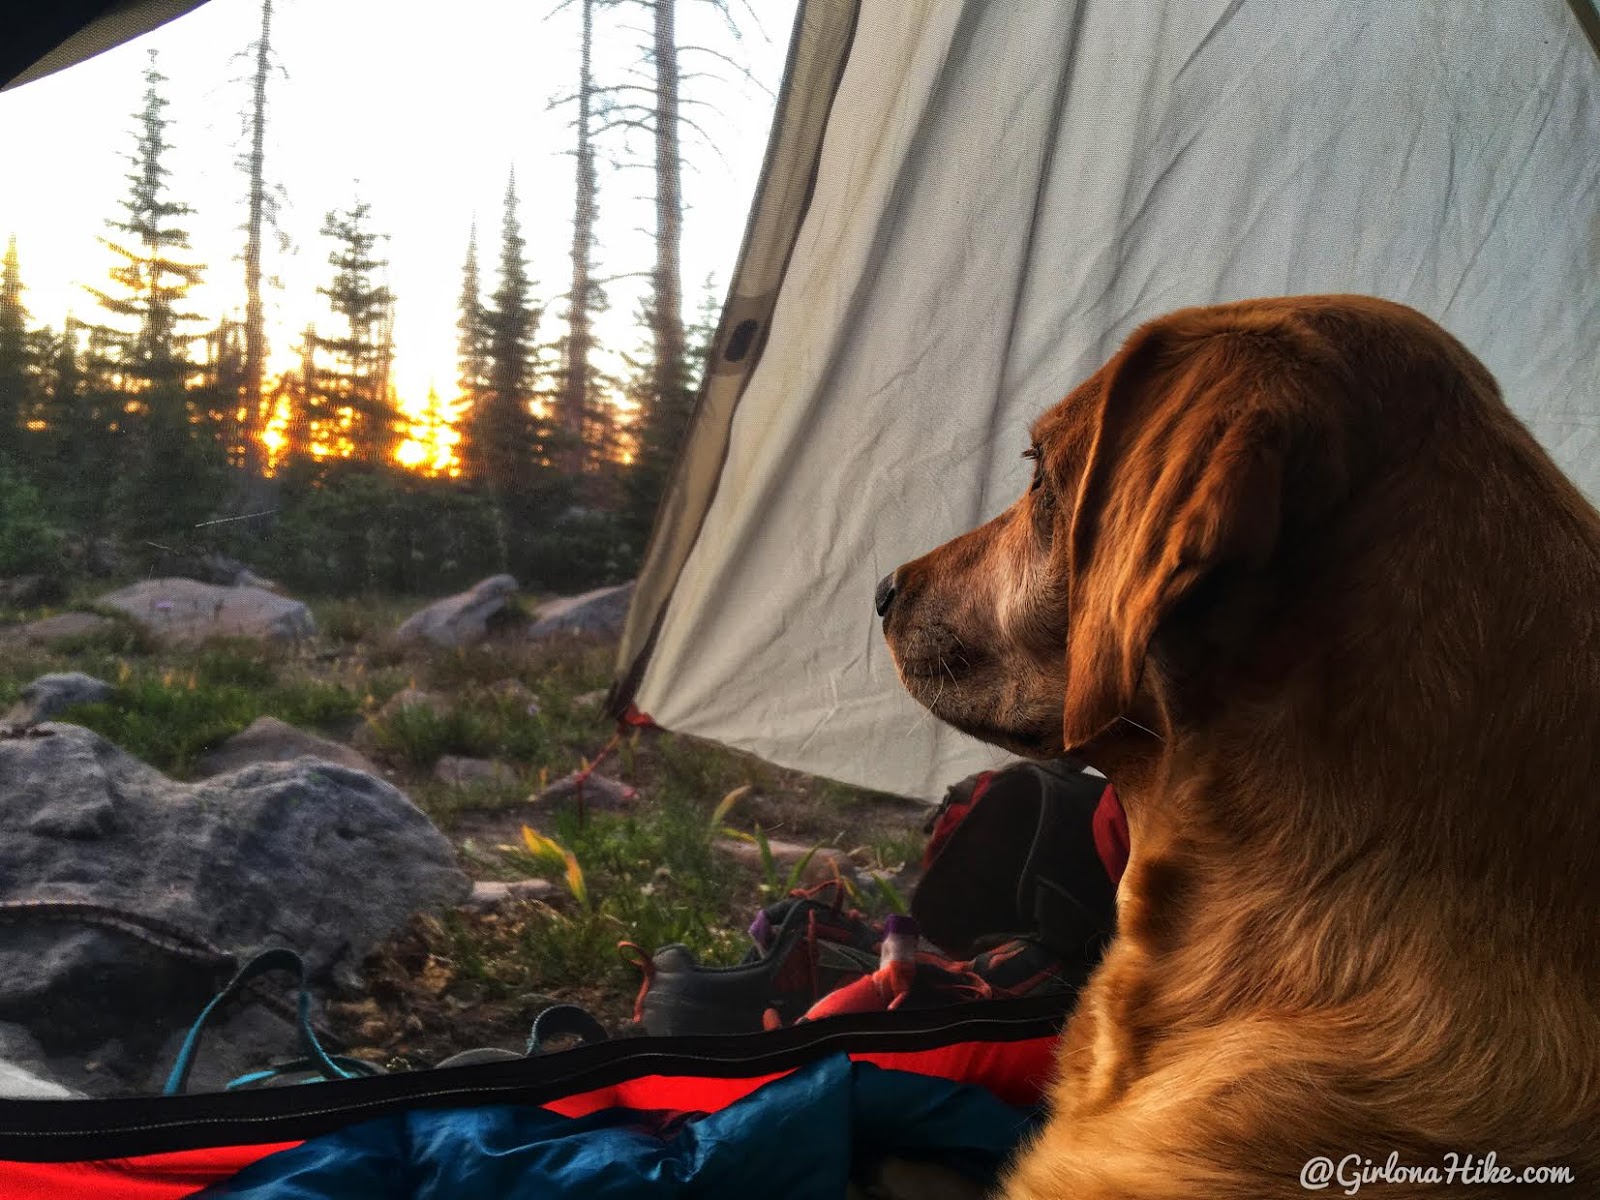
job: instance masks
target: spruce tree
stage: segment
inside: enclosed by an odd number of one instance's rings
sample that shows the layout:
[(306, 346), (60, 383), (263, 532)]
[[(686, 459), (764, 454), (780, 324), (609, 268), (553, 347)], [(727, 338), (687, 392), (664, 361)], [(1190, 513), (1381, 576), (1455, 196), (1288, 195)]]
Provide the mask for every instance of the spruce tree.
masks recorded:
[(458, 335), (458, 387), (459, 407), (469, 414), (480, 403), (488, 387), (489, 335), (486, 310), (483, 305), (477, 251), (476, 224), (474, 220), (469, 233), (469, 240), (463, 271), (457, 327)]
[(122, 460), (115, 482), (114, 510), (125, 532), (144, 537), (183, 528), (208, 514), (225, 484), (223, 451), (188, 388), (196, 369), (189, 350), (197, 335), (184, 330), (201, 318), (183, 308), (189, 289), (200, 282), (204, 267), (184, 259), (190, 250), (188, 234), (175, 222), (194, 210), (170, 198), (163, 157), (170, 149), (159, 73), (152, 50), (143, 107), (137, 115), (136, 151), (130, 156), (129, 195), (120, 203), (125, 217), (106, 222), (116, 237), (101, 239), (118, 259), (109, 274), (116, 290), (89, 289), (113, 321), (90, 332), (97, 390), (107, 386), (120, 393)]
[(491, 494), (502, 500), (532, 491), (546, 453), (542, 429), (531, 411), (537, 388), (536, 334), (541, 313), (533, 301), (519, 220), (514, 174), (506, 188), (498, 281), (484, 314), (487, 352), (484, 393), (468, 419), (467, 465), (470, 472)]
[(27, 326), (28, 314), (23, 304), (23, 292), (15, 235), (10, 238), (0, 274), (0, 463), (17, 458), (20, 447), (22, 428), (34, 401), (33, 374)]
[[(648, 357), (630, 361), (637, 374), (627, 392), (635, 404), (637, 416), (634, 428), (633, 462), (627, 485), (627, 525), (640, 547), (648, 536), (693, 411), (694, 400), (702, 384), (712, 355), (720, 312), (713, 278), (707, 277), (696, 323), (686, 331), (687, 348), (681, 385), (658, 394), (655, 362)], [(652, 331), (657, 327), (648, 306), (641, 315), (641, 324)]]
[(106, 331), (114, 370), (131, 392), (158, 391), (149, 403), (176, 402), (192, 366), (187, 353), (195, 335), (183, 331), (200, 317), (181, 309), (190, 288), (199, 283), (205, 267), (182, 259), (190, 250), (188, 233), (173, 222), (194, 212), (188, 205), (168, 198), (168, 171), (161, 159), (171, 148), (166, 139), (165, 101), (158, 86), (167, 80), (156, 68), (156, 53), (151, 51), (151, 64), (144, 73), (146, 86), (144, 108), (133, 116), (138, 123), (136, 152), (130, 156), (129, 195), (120, 202), (126, 216), (106, 222), (119, 237), (101, 239), (118, 260), (109, 272), (117, 292), (89, 289), (106, 312), (123, 320)]
[(399, 444), (399, 417), (391, 383), (394, 350), (392, 339), (394, 296), (380, 278), (388, 262), (378, 256), (377, 246), (382, 236), (369, 229), (370, 205), (359, 201), (348, 210), (328, 212), (320, 232), (335, 243), (327, 261), (336, 269), (331, 285), (318, 289), (345, 327), (337, 337), (310, 334), (312, 351), (324, 353), (332, 362), (317, 365), (317, 386), (313, 401), (313, 436), (335, 456), (381, 466), (392, 464)]
[(109, 484), (118, 471), (118, 435), (114, 426), (122, 406), (121, 394), (86, 374), (80, 342), (81, 325), (69, 313), (60, 334), (41, 338), (43, 375), (37, 412), (39, 429), (30, 432), (28, 441), (30, 473), (48, 499), (55, 514), (86, 543), (94, 536), (104, 534), (115, 501), (114, 490)]

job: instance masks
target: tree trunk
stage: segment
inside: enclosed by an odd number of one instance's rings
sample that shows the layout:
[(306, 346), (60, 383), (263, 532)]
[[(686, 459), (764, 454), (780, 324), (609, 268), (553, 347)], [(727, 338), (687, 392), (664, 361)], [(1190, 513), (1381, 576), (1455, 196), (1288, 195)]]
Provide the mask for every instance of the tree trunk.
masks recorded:
[(582, 34), (580, 58), (580, 84), (578, 92), (576, 194), (571, 253), (572, 275), (569, 296), (569, 325), (562, 404), (562, 424), (571, 444), (566, 470), (575, 477), (582, 471), (585, 457), (584, 439), (590, 378), (592, 283), (591, 260), (597, 189), (591, 131), (593, 84), (591, 61), (593, 25), (593, 0), (582, 0)]
[(249, 181), (247, 241), (245, 257), (246, 308), (245, 317), (245, 364), (240, 431), (246, 479), (252, 481), (263, 474), (263, 448), (260, 443), (262, 398), (265, 370), (266, 340), (261, 288), (262, 239), (265, 203), (263, 174), (266, 113), (266, 86), (270, 60), (270, 30), (273, 0), (262, 0), (260, 37), (257, 44), (251, 115), (251, 148), (248, 161)]
[(683, 326), (680, 251), (682, 226), (681, 169), (679, 129), (679, 93), (680, 81), (675, 28), (675, 0), (654, 0), (655, 65), (657, 74), (655, 127), (657, 191), (657, 255), (654, 276), (654, 403), (670, 405), (677, 391), (683, 388), (685, 335)]

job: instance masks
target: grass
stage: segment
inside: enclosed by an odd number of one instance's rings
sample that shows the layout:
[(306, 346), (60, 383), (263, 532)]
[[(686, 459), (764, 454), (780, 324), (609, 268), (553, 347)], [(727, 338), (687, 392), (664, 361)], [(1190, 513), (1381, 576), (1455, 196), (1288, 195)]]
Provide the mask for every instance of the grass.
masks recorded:
[(316, 729), (358, 713), (360, 697), (342, 685), (312, 680), (270, 681), (251, 684), (210, 680), (199, 670), (124, 667), (112, 677), (119, 690), (109, 702), (78, 707), (69, 714), (71, 720), (97, 732), (144, 761), (180, 778), (192, 773), (199, 756), (262, 717), (270, 715), (303, 728)]
[[(642, 799), (627, 812), (559, 810), (532, 820), (525, 800), (545, 782), (571, 773), (605, 746), (613, 729), (587, 696), (608, 686), (615, 646), (577, 639), (535, 644), (509, 639), (461, 650), (398, 645), (387, 635), (416, 604), (380, 598), (311, 602), (320, 633), (307, 643), (282, 648), (234, 638), (190, 647), (161, 647), (119, 613), (106, 629), (48, 647), (12, 645), (0, 657), (0, 703), (10, 703), (27, 682), (48, 671), (80, 670), (117, 685), (114, 699), (64, 714), (175, 777), (192, 776), (201, 755), (265, 714), (345, 741), (359, 728), (358, 744), (459, 846), (464, 868), (477, 879), (548, 878), (558, 890), (549, 903), (515, 902), (486, 913), (463, 911), (423, 919), (368, 961), (366, 993), (351, 1002), (353, 1046), (421, 1062), (476, 1044), (519, 1045), (533, 1010), (556, 998), (585, 1004), (618, 1028), (625, 1025), (640, 976), (618, 953), (618, 942), (633, 942), (648, 952), (677, 941), (708, 965), (736, 963), (750, 945), (745, 930), (755, 911), (799, 877), (790, 867), (752, 868), (713, 848), (728, 826), (752, 837), (849, 848), (860, 865), (888, 869), (920, 856), (922, 807), (788, 771), (692, 738), (652, 732), (627, 738), (598, 769), (638, 787)], [(516, 781), (451, 785), (433, 777), (434, 764), (445, 754), (494, 759), (515, 768)], [(879, 913), (904, 906), (894, 891), (868, 883), (857, 896), (859, 906)], [(429, 693), (436, 702), (378, 715), (385, 702), (408, 685)], [(542, 859), (529, 851), (519, 832), (530, 821), (562, 851)], [(569, 873), (576, 869), (584, 899), (575, 898)]]

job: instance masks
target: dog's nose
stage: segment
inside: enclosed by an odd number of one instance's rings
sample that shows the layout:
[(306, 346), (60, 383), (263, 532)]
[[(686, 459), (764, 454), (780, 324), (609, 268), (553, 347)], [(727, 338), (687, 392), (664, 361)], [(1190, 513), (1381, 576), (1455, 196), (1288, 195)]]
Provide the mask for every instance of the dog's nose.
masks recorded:
[(881, 617), (886, 615), (897, 593), (895, 573), (891, 572), (878, 583), (875, 592), (875, 607), (877, 614)]

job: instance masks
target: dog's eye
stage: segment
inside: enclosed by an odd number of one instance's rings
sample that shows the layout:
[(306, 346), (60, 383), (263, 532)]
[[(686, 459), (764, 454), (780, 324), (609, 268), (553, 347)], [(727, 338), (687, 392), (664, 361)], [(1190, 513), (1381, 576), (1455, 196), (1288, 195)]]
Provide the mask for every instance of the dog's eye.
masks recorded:
[(1034, 462), (1034, 474), (1030, 490), (1037, 490), (1043, 482), (1042, 463), (1042, 457), (1038, 445), (1031, 445), (1022, 454), (1023, 458)]

